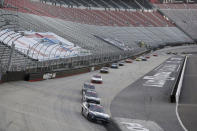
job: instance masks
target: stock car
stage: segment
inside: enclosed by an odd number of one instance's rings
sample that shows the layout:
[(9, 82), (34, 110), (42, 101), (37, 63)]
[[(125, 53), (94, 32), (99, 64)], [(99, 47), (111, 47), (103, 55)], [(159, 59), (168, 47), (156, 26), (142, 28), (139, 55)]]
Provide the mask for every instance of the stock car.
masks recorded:
[(102, 82), (102, 77), (99, 75), (95, 75), (91, 78), (91, 82), (94, 83), (102, 83), (103, 81)]
[(144, 57), (148, 59), (151, 57), (149, 56)]
[(170, 52), (165, 53), (168, 54), (172, 54), (172, 52), (168, 51)]
[(96, 104), (84, 102), (83, 101), (82, 106), (81, 112), (83, 116), (87, 118), (87, 119), (91, 121), (96, 121), (94, 122), (99, 121), (100, 121), (104, 124), (106, 124), (110, 122), (110, 117), (109, 115), (105, 113), (104, 108), (103, 106)]
[(137, 61), (141, 61), (143, 59), (139, 58), (134, 59)]
[(179, 54), (176, 52), (171, 53), (174, 55), (175, 55)]
[(144, 57), (142, 57), (141, 59), (142, 61), (146, 61), (148, 60)]
[(120, 63), (119, 61), (119, 66), (124, 66), (124, 62), (122, 60)]
[(153, 56), (159, 56), (157, 54), (153, 54)]
[(108, 67), (103, 67), (100, 69), (100, 73), (109, 73), (109, 71)]
[(97, 91), (93, 91), (87, 90), (87, 91), (83, 93), (82, 97), (82, 101), (84, 102), (91, 103), (100, 104), (101, 99), (99, 98), (96, 92)]
[(85, 82), (82, 88), (82, 94), (86, 92), (88, 90), (95, 91), (95, 86), (91, 83)]
[(128, 58), (128, 59), (125, 60), (126, 63), (132, 63), (132, 60)]
[(119, 69), (118, 68), (118, 63), (113, 63), (111, 66), (111, 68)]

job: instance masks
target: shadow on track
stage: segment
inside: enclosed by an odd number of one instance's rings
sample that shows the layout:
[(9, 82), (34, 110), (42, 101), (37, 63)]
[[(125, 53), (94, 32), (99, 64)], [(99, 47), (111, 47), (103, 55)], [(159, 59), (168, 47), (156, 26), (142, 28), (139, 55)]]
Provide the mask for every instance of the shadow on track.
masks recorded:
[(111, 122), (107, 124), (104, 125), (104, 127), (105, 127), (107, 131), (121, 131), (121, 130), (117, 124), (112, 120), (111, 121)]

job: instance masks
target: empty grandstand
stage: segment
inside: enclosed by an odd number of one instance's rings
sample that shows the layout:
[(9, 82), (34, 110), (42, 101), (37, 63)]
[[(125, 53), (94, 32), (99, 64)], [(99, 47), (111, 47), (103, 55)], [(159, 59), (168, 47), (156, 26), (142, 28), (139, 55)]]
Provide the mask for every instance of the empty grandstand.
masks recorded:
[[(0, 50), (1, 66), (1, 72), (12, 71), (21, 71), (34, 72), (42, 70), (43, 71), (52, 71), (62, 69), (76, 68), (111, 62), (148, 51), (169, 45), (173, 46), (183, 44), (194, 43), (196, 33), (189, 30), (190, 34), (187, 31), (190, 27), (186, 27), (187, 29), (176, 21), (180, 15), (176, 15), (177, 17), (170, 16), (169, 10), (161, 7), (162, 4), (158, 1), (151, 1), (154, 3), (160, 3), (152, 5), (152, 4), (145, 0), (109, 0), (72, 0), (68, 1), (64, 0), (58, 1), (55, 0), (51, 1), (43, 0), (39, 1), (35, 0), (5, 0), (2, 4), (0, 11), (1, 18), (0, 23), (0, 36), (1, 46)], [(188, 7), (191, 14), (190, 21), (185, 22), (194, 29), (196, 20), (191, 16), (195, 16), (195, 10), (189, 8), (196, 8), (194, 4), (185, 4), (179, 8)], [(138, 46), (141, 41), (147, 46), (142, 47)], [(183, 19), (187, 19), (188, 15)], [(188, 9), (182, 9), (187, 11)]]
[(142, 8), (150, 9), (152, 8), (150, 4), (145, 0), (114, 0), (41, 0), (42, 3), (49, 3), (53, 5), (64, 5), (70, 7), (85, 7), (102, 8), (109, 8), (126, 9), (144, 9)]
[(175, 24), (193, 39), (196, 41), (197, 39), (197, 4), (155, 4), (155, 6), (159, 8), (162, 13), (167, 17), (165, 18), (171, 19), (169, 20), (174, 21)]

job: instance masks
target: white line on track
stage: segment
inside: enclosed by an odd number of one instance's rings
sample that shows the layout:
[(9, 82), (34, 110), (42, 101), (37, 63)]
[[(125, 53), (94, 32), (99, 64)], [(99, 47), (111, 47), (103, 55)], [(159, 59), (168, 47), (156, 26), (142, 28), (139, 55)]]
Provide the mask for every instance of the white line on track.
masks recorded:
[(176, 94), (176, 115), (178, 120), (184, 131), (188, 131), (188, 130), (184, 125), (180, 118), (178, 111), (179, 99), (180, 92), (182, 85), (183, 78), (185, 70), (187, 59), (187, 58), (186, 56), (183, 68), (181, 75), (181, 77), (178, 85), (178, 89), (177, 90), (178, 94)]
[(189, 131), (187, 129), (182, 122), (179, 115), (178, 110), (178, 105), (180, 104), (176, 103), (176, 115), (178, 120), (184, 131)]

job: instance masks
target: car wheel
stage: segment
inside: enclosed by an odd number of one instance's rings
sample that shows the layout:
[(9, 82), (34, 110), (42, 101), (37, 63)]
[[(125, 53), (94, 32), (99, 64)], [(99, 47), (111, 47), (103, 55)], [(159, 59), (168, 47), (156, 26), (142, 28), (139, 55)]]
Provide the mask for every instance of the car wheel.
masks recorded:
[(91, 121), (91, 117), (88, 113), (87, 118), (90, 122)]
[(81, 110), (81, 114), (83, 115), (83, 107)]
[(102, 124), (106, 125), (110, 122), (105, 121), (102, 121)]

